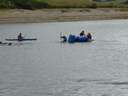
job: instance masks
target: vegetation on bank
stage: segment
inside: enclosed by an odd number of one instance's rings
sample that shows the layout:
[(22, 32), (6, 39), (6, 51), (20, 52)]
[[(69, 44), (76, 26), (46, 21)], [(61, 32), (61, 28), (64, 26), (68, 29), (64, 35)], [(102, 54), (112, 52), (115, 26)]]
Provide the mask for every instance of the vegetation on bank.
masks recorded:
[(34, 9), (45, 8), (49, 7), (47, 2), (46, 2), (43, 0), (0, 0), (0, 8), (10, 8), (15, 9), (13, 8), (24, 9)]
[(107, 2), (107, 0), (104, 2), (100, 2), (103, 0), (0, 0), (0, 8), (9, 8), (16, 9), (14, 8), (23, 9), (34, 9), (49, 8), (128, 8), (128, 0), (108, 0)]

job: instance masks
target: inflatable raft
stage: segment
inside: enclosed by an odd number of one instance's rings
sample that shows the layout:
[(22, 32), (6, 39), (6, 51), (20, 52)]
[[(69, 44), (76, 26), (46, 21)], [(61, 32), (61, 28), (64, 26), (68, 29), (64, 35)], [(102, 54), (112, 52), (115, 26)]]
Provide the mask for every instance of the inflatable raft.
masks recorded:
[(91, 39), (90, 39), (85, 36), (77, 36), (70, 34), (68, 38), (65, 36), (61, 36), (62, 39), (63, 37), (63, 42), (67, 42), (68, 40), (69, 43), (82, 42), (90, 42), (95, 40)]

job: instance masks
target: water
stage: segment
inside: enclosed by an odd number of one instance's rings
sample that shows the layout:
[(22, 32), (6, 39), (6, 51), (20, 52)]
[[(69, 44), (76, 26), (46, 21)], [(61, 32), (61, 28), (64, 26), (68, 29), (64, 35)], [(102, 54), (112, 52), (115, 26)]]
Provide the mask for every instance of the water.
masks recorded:
[[(106, 21), (97, 21), (75, 22), (71, 22), (49, 23), (15, 24), (0, 24), (0, 40), (5, 41), (5, 38), (15, 38), (18, 32), (22, 32), (25, 37), (35, 37), (39, 40), (31, 42), (25, 42), (19, 43), (17, 42), (13, 42), (12, 46), (0, 46), (0, 96), (128, 96), (128, 35), (128, 20), (108, 20)], [(74, 43), (76, 44), (60, 43), (59, 36), (61, 31), (63, 34), (67, 35), (71, 33), (74, 34), (78, 34), (82, 30), (86, 30), (92, 33), (93, 37), (95, 41), (88, 43)]]

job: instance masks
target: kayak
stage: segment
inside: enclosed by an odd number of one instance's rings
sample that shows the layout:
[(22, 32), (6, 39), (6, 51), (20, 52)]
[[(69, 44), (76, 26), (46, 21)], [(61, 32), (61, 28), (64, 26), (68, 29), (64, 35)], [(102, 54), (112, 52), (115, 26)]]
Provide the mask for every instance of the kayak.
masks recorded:
[(11, 41), (29, 41), (38, 40), (35, 38), (25, 38), (21, 39), (20, 40), (18, 39), (6, 39), (4, 40)]

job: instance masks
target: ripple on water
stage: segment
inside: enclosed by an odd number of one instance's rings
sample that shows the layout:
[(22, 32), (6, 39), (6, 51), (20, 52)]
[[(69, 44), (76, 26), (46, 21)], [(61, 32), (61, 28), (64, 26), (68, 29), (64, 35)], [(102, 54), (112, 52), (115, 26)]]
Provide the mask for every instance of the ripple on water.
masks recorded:
[(126, 82), (116, 81), (114, 82), (101, 82), (97, 84), (101, 84), (112, 85), (128, 85), (128, 84), (127, 80)]
[(80, 83), (89, 82), (102, 82), (111, 81), (113, 79), (92, 79), (84, 78), (81, 78), (77, 79), (72, 79), (72, 82)]

